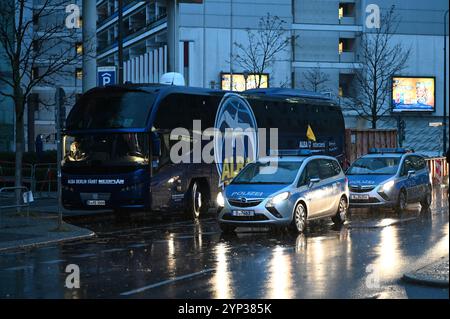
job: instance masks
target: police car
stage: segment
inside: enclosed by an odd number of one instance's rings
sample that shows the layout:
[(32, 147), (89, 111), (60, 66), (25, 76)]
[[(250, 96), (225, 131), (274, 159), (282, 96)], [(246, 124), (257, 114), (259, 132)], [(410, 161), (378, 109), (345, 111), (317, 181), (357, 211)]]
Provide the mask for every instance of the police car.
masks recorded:
[(349, 181), (350, 197), (350, 207), (392, 207), (398, 212), (402, 212), (406, 207), (408, 203), (419, 202), (423, 208), (429, 208), (432, 198), (431, 194), (432, 190), (427, 166), (424, 157), (411, 151), (399, 148), (396, 149), (371, 149), (368, 154), (361, 157), (354, 162), (346, 172)]
[(234, 231), (235, 227), (272, 226), (289, 226), (299, 233), (304, 231), (308, 220), (331, 217), (334, 223), (339, 224), (343, 223), (346, 218), (349, 197), (347, 180), (337, 160), (333, 157), (317, 155), (307, 156), (279, 156), (265, 157), (247, 165), (217, 197), (218, 206), (221, 207), (219, 215), (219, 225), (224, 232)]

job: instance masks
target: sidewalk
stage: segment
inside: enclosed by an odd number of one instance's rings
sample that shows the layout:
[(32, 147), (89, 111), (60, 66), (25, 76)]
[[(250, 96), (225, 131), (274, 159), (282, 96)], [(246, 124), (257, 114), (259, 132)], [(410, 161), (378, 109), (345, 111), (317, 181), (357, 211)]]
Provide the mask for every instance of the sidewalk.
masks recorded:
[(404, 274), (403, 279), (409, 282), (425, 285), (439, 287), (449, 287), (449, 258), (450, 257), (446, 256), (433, 263), (426, 266), (410, 273)]
[(58, 219), (54, 214), (37, 213), (31, 213), (28, 219), (25, 213), (18, 214), (14, 212), (9, 213), (3, 212), (0, 218), (0, 254), (6, 250), (28, 248), (54, 243), (91, 237), (95, 235), (93, 231), (75, 226), (70, 224), (64, 223), (61, 230), (56, 230)]
[[(42, 198), (40, 199), (36, 199), (30, 206), (30, 211), (42, 213), (54, 214), (58, 214), (58, 204), (56, 198)], [(81, 211), (75, 210), (70, 210), (62, 209), (63, 217), (70, 217), (77, 216), (92, 215), (105, 213), (111, 210), (79, 210)]]

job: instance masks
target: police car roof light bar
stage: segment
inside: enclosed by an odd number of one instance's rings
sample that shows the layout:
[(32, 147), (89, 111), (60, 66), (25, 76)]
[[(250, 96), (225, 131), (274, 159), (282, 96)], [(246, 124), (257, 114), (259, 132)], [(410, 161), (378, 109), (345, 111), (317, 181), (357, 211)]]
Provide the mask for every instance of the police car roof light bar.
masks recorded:
[(398, 153), (402, 154), (407, 153), (413, 153), (414, 151), (413, 149), (397, 148), (372, 148), (369, 150), (369, 154), (374, 154), (393, 153)]
[(310, 156), (314, 155), (310, 150), (302, 149), (284, 149), (280, 150), (270, 150), (270, 155), (277, 156)]

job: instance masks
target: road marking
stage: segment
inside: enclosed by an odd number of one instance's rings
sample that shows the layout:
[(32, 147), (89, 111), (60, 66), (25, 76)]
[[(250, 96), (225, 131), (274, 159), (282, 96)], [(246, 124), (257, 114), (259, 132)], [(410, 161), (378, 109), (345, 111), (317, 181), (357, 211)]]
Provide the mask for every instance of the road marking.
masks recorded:
[(142, 292), (151, 289), (183, 280), (197, 276), (209, 273), (215, 270), (213, 269), (206, 269), (201, 271), (185, 275), (171, 279), (163, 281), (153, 284), (136, 289), (130, 291), (124, 292), (119, 295), (123, 296), (127, 296)]
[(96, 254), (89, 253), (84, 253), (86, 254), (75, 255), (71, 257), (75, 258), (84, 258), (96, 256)]
[(14, 271), (25, 270), (29, 270), (30, 268), (30, 270), (34, 268), (34, 266), (28, 265), (24, 265), (26, 266), (21, 266), (4, 269), (7, 271)]
[(111, 249), (103, 250), (102, 253), (109, 253), (123, 251), (126, 249), (124, 248), (115, 248)]
[(60, 263), (66, 261), (64, 260), (58, 259), (57, 260), (53, 260), (41, 262), (39, 263), (43, 264), (55, 264)]

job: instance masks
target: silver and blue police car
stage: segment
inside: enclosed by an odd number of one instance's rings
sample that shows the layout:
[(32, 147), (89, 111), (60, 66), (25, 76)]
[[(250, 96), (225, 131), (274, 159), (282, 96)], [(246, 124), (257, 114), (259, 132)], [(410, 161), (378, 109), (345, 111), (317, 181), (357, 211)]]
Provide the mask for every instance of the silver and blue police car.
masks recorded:
[(405, 209), (408, 203), (419, 202), (423, 208), (429, 208), (432, 198), (432, 190), (427, 166), (424, 157), (411, 151), (399, 148), (401, 149), (371, 149), (368, 154), (357, 159), (349, 168), (346, 173), (349, 181), (350, 197), (350, 207), (390, 207), (395, 209), (399, 213)]
[(249, 164), (240, 172), (217, 198), (218, 205), (221, 209), (219, 215), (219, 223), (222, 231), (227, 232), (234, 231), (236, 227), (270, 226), (289, 226), (297, 232), (304, 232), (308, 220), (331, 217), (334, 223), (340, 224), (345, 221), (348, 207), (349, 193), (347, 179), (337, 160), (333, 157), (316, 155), (310, 156), (278, 156), (262, 158), (255, 162)]

